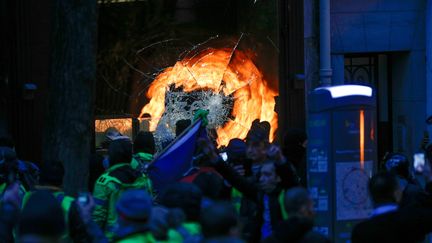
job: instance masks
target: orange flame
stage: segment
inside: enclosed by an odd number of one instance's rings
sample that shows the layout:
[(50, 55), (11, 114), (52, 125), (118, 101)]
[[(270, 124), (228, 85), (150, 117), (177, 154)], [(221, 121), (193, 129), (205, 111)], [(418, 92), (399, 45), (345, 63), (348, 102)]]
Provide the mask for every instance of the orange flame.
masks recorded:
[(365, 133), (364, 129), (365, 129), (364, 123), (365, 119), (364, 114), (364, 110), (360, 110), (360, 165), (361, 169), (364, 169), (364, 162), (365, 156), (364, 158), (365, 140)]
[(278, 91), (269, 87), (267, 82), (260, 71), (246, 53), (238, 50), (233, 54), (230, 49), (208, 49), (191, 58), (186, 58), (176, 63), (173, 67), (169, 67), (159, 74), (152, 83), (147, 92), (147, 97), (150, 98), (150, 102), (144, 106), (141, 112), (140, 117), (147, 113), (151, 115), (150, 130), (154, 131), (160, 118), (165, 110), (165, 95), (170, 85), (175, 85), (175, 88), (182, 87), (184, 92), (190, 92), (196, 90), (202, 89), (210, 90), (217, 93), (222, 92), (225, 96), (232, 95), (234, 100), (232, 115), (235, 118), (225, 123), (224, 126), (217, 129), (218, 139), (217, 141), (219, 146), (228, 144), (229, 140), (233, 138), (245, 138), (253, 120), (267, 121), (271, 124), (270, 141), (274, 140), (274, 134), (277, 128), (277, 114), (274, 110), (275, 104), (275, 97)]

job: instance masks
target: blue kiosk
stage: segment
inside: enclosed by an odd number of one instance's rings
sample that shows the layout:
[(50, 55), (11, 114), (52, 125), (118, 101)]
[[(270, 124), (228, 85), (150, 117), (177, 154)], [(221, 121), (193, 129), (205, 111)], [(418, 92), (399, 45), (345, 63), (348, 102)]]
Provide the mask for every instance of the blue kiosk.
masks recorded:
[(357, 85), (341, 85), (337, 86), (321, 87), (314, 90), (309, 94), (308, 126), (308, 150), (307, 154), (308, 176), (308, 185), (311, 195), (314, 200), (317, 215), (315, 222), (316, 230), (326, 235), (335, 242), (349, 242), (353, 226), (361, 220), (369, 217), (372, 209), (367, 187), (368, 180), (375, 170), (377, 158), (376, 145), (376, 100), (372, 87)]

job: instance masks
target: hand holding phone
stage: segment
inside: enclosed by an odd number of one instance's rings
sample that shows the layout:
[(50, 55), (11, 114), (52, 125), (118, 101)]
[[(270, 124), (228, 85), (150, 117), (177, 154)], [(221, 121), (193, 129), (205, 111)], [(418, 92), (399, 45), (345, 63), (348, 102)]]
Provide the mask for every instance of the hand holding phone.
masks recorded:
[(219, 154), (224, 162), (226, 162), (228, 160), (228, 156), (226, 152), (221, 153)]
[(77, 198), (77, 204), (81, 218), (84, 222), (90, 222), (92, 219), (92, 215), (95, 204), (94, 205), (94, 200), (90, 193), (86, 192), (82, 192), (84, 193), (79, 193), (79, 194)]
[(84, 206), (88, 204), (89, 202), (89, 194), (85, 192), (81, 192), (83, 193), (79, 193), (79, 195), (77, 199), (78, 203), (82, 206)]
[(422, 173), (424, 171), (425, 163), (425, 158), (424, 153), (415, 153), (414, 156), (414, 160), (413, 165), (415, 172)]

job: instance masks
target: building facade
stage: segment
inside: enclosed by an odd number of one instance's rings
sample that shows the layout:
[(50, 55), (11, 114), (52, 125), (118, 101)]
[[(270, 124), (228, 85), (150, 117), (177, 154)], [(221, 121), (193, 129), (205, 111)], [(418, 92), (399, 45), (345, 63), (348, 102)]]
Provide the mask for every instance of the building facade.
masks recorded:
[(430, 127), (425, 122), (426, 118), (431, 115), (431, 63), (427, 63), (428, 57), (426, 50), (430, 50), (431, 35), (427, 29), (431, 27), (431, 9), (431, 1), (421, 0), (406, 1), (402, 0), (369, 0), (365, 1), (343, 0), (330, 0), (330, 7), (331, 61), (333, 73), (332, 80), (333, 85), (353, 83), (370, 85), (375, 88), (377, 97), (378, 153), (381, 158), (387, 151), (400, 152), (406, 154), (411, 158), (414, 153), (420, 150), (423, 137)]
[[(309, 111), (308, 128), (310, 138), (308, 152), (308, 177), (309, 189), (315, 202), (317, 214), (316, 229), (327, 235), (335, 242), (349, 242), (352, 228), (358, 222), (368, 217), (372, 208), (367, 191), (367, 182), (374, 170), (381, 168), (384, 155), (388, 152), (399, 152), (405, 154), (412, 162), (414, 153), (422, 151), (422, 147), (432, 128), (426, 121), (432, 114), (432, 28), (432, 1), (428, 0), (367, 0), (363, 1), (345, 0), (304, 0), (305, 87), (308, 93), (317, 87), (327, 85), (358, 84), (371, 86), (375, 93), (377, 107), (375, 116), (370, 124), (377, 124), (376, 129), (371, 130), (370, 137), (378, 147), (376, 153), (366, 162), (377, 161), (368, 166), (362, 164), (361, 154), (367, 149), (338, 150), (332, 147), (325, 153), (318, 149), (318, 141), (326, 141), (326, 146), (333, 146), (336, 140), (346, 144), (363, 143), (339, 131), (329, 139), (324, 140), (326, 131), (315, 129), (313, 99), (309, 99), (310, 105), (306, 106)], [(343, 123), (345, 127), (351, 127), (349, 116), (333, 116), (329, 123), (333, 126)], [(360, 158), (343, 156), (338, 159), (336, 155), (348, 151), (360, 154)], [(351, 134), (366, 135), (355, 124)], [(313, 167), (318, 163), (318, 169)], [(374, 148), (369, 151), (376, 152)]]

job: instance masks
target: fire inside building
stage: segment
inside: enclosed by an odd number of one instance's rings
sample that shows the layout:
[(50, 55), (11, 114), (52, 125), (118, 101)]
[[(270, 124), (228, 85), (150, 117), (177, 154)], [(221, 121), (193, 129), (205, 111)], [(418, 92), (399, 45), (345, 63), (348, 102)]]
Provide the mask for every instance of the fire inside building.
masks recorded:
[[(244, 138), (254, 119), (271, 122), (271, 141), (288, 126), (304, 128), (304, 88), (301, 84), (287, 86), (288, 82), (281, 82), (281, 75), (288, 76), (293, 81), (296, 77), (296, 72), (301, 75), (303, 63), (301, 47), (291, 54), (292, 66), (291, 70), (280, 69), (279, 63), (285, 63), (289, 60), (287, 47), (278, 43), (288, 43), (287, 37), (291, 37), (302, 47), (301, 30), (298, 26), (289, 34), (279, 35), (280, 27), (287, 24), (287, 3), (274, 1), (263, 2), (237, 1), (204, 1), (198, 4), (191, 1), (178, 1), (175, 5), (159, 4), (162, 10), (142, 2), (118, 3), (108, 1), (100, 3), (99, 22), (98, 87), (96, 101), (96, 116), (102, 119), (115, 115), (139, 119), (134, 123), (142, 129), (154, 130), (157, 141), (161, 142), (174, 136), (175, 122), (182, 119), (192, 119), (194, 111), (200, 108), (209, 110), (210, 128), (215, 130), (219, 146), (226, 146), (231, 138)], [(297, 13), (290, 18), (291, 24), (300, 23), (302, 7), (298, 2)], [(287, 112), (296, 113), (278, 124), (278, 114), (283, 116)], [(119, 22), (126, 22), (131, 21), (136, 25), (125, 28)], [(281, 84), (289, 93), (280, 95), (279, 90)], [(104, 133), (102, 127), (96, 126), (98, 134)], [(112, 35), (112, 28), (123, 34)], [(152, 20), (139, 23), (138, 19)], [(113, 64), (118, 65), (117, 69), (112, 68)], [(106, 124), (98, 120), (96, 124)], [(292, 37), (296, 33), (297, 39)]]
[[(388, 152), (402, 153), (415, 160), (429, 142), (429, 134), (432, 130), (432, 97), (432, 0), (319, 0), (98, 0), (94, 21), (95, 50), (83, 50), (81, 55), (93, 53), (95, 62), (95, 84), (88, 87), (91, 92), (91, 112), (87, 116), (91, 122), (91, 148), (93, 152), (102, 146), (109, 132), (115, 130), (133, 139), (139, 131), (153, 131), (157, 148), (160, 152), (164, 144), (174, 138), (176, 122), (180, 120), (192, 120), (195, 112), (201, 109), (208, 110), (208, 134), (217, 141), (216, 147), (223, 148), (233, 138), (244, 139), (255, 119), (270, 123), (270, 141), (280, 145), (283, 135), (291, 128), (299, 128), (308, 134), (305, 180), (316, 211), (315, 230), (336, 242), (348, 242), (354, 225), (370, 216), (373, 207), (367, 186), (369, 178), (381, 168)], [(84, 129), (75, 125), (83, 117), (48, 122), (54, 94), (48, 91), (58, 81), (53, 79), (59, 66), (53, 65), (57, 48), (62, 35), (53, 36), (59, 14), (55, 10), (53, 1), (0, 0), (0, 132), (13, 138), (20, 159), (41, 163), (50, 149), (44, 148), (46, 140), (56, 145), (56, 138)], [(79, 107), (80, 100), (63, 100), (69, 110)], [(60, 130), (59, 126), (66, 127), (64, 133), (50, 134), (51, 130)], [(65, 104), (54, 104), (58, 111)]]
[[(225, 104), (226, 120), (219, 122), (218, 126), (221, 144), (226, 144), (229, 138), (239, 135), (244, 136), (253, 119), (257, 118), (270, 121), (272, 125), (272, 136), (277, 136), (276, 128), (282, 131), (289, 127), (304, 127), (304, 86), (300, 77), (303, 69), (302, 27), (303, 5), (299, 2), (288, 3), (284, 1), (208, 1), (190, 1), (98, 1), (98, 29), (97, 74), (95, 105), (95, 125), (99, 124), (101, 120), (124, 118), (151, 118), (149, 128), (153, 131), (164, 110), (164, 96), (155, 85), (169, 74), (173, 77), (183, 75), (183, 83), (198, 82), (195, 86), (181, 85), (179, 80), (164, 80), (166, 88), (187, 93), (193, 90), (218, 94), (213, 101), (221, 97)], [(2, 97), (10, 97), (1, 104), (5, 112), (2, 120), (5, 130), (10, 130), (20, 153), (24, 159), (40, 161), (44, 126), (41, 114), (45, 113), (47, 82), (50, 70), (50, 31), (53, 5), (47, 0), (36, 5), (19, 1), (2, 1), (2, 28), (7, 37), (2, 39), (2, 76), (4, 87)], [(229, 136), (221, 129), (235, 126), (238, 131)], [(254, 107), (253, 114), (245, 118), (244, 109)], [(204, 69), (205, 64), (219, 69), (213, 73)], [(148, 92), (158, 90), (156, 98)], [(95, 132), (103, 130), (102, 124)], [(211, 61), (211, 56), (218, 60)], [(198, 56), (205, 58), (199, 61)], [(96, 134), (96, 141), (100, 135)]]

